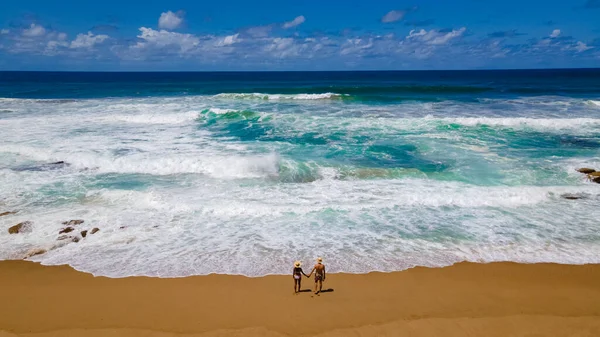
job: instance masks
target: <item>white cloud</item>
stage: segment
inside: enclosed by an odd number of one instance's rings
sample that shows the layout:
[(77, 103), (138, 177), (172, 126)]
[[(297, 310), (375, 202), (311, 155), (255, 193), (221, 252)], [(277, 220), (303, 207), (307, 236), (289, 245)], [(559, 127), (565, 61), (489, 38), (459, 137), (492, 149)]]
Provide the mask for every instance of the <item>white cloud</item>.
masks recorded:
[(408, 35), (407, 38), (415, 38), (427, 35), (427, 31), (425, 29), (422, 29), (418, 30), (411, 30)]
[(294, 44), (294, 39), (292, 38), (274, 38), (272, 41), (271, 45), (267, 46), (267, 50), (271, 51), (278, 50), (284, 50)]
[(561, 34), (561, 30), (559, 29), (554, 29), (550, 35), (551, 38), (555, 38), (559, 36)]
[(218, 41), (216, 45), (219, 46), (228, 46), (238, 42), (238, 40), (239, 34), (237, 34), (233, 35), (225, 36), (222, 40)]
[(406, 38), (408, 40), (416, 41), (420, 41), (426, 44), (431, 45), (442, 45), (447, 43), (451, 40), (458, 37), (462, 36), (467, 28), (463, 27), (458, 29), (454, 29), (448, 32), (441, 32), (433, 29), (429, 31), (423, 29), (419, 30), (411, 30)]
[(580, 41), (578, 41), (575, 47), (575, 50), (578, 52), (582, 52), (594, 48), (589, 46), (588, 46), (584, 43)]
[(69, 43), (65, 41), (61, 41), (51, 40), (50, 42), (49, 40), (46, 46), (46, 50), (45, 53), (48, 54), (53, 54), (55, 50), (59, 48), (60, 47), (68, 47), (69, 45)]
[(28, 29), (24, 29), (22, 33), (23, 36), (30, 37), (38, 37), (42, 36), (46, 34), (46, 31), (44, 27), (32, 23)]
[(281, 26), (285, 29), (292, 28), (300, 25), (305, 22), (305, 17), (301, 15), (297, 17), (291, 21), (287, 22), (286, 22)]
[(406, 14), (406, 11), (398, 10), (392, 10), (386, 14), (381, 18), (381, 22), (386, 23), (390, 23), (402, 20)]
[[(78, 34), (75, 40), (71, 41), (70, 48), (76, 49), (77, 48), (91, 48), (95, 45), (101, 43), (110, 37), (106, 35), (95, 35), (89, 31), (87, 34)], [(60, 35), (59, 38), (60, 40)]]
[(183, 22), (183, 18), (182, 18), (180, 13), (178, 16), (178, 13), (174, 13), (171, 11), (167, 11), (169, 12), (163, 12), (160, 17), (158, 23), (158, 27), (161, 29), (166, 29), (171, 30), (179, 28)]
[(168, 47), (179, 47), (179, 52), (184, 53), (190, 51), (199, 45), (201, 39), (191, 34), (184, 34), (162, 30), (159, 31), (148, 28), (142, 27), (138, 29), (142, 32), (137, 37), (142, 40), (144, 40), (131, 47), (135, 49), (139, 49), (155, 47), (159, 48)]
[(550, 45), (551, 41), (551, 39), (547, 38), (543, 38), (545, 39), (540, 40), (536, 45), (540, 47), (545, 47)]
[[(301, 56), (307, 58), (311, 58), (313, 55), (311, 48), (308, 44), (296, 43), (296, 40), (293, 38), (281, 38), (273, 38), (264, 48), (264, 52), (266, 52), (266, 55), (262, 55), (262, 57), (272, 57), (281, 59), (288, 58), (292, 58)], [(259, 53), (258, 55), (260, 58), (261, 56)]]
[(345, 55), (361, 53), (364, 50), (369, 49), (373, 47), (373, 38), (370, 38), (367, 40), (359, 38), (353, 39), (348, 39), (342, 48), (340, 52), (341, 55)]
[(271, 32), (273, 27), (270, 25), (266, 26), (262, 26), (250, 27), (244, 30), (243, 31), (244, 35), (248, 35), (252, 37), (259, 38), (265, 37), (269, 36), (270, 32)]

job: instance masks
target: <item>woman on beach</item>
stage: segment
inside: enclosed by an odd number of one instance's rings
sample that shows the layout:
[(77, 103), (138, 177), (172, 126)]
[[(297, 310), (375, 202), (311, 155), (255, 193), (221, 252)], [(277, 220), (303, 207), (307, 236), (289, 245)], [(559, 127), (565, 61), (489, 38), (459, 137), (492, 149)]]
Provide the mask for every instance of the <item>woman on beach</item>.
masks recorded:
[(296, 295), (301, 289), (301, 283), (302, 275), (309, 277), (309, 276), (304, 273), (301, 267), (301, 263), (297, 260), (294, 264), (293, 272), (294, 284), (294, 291)]

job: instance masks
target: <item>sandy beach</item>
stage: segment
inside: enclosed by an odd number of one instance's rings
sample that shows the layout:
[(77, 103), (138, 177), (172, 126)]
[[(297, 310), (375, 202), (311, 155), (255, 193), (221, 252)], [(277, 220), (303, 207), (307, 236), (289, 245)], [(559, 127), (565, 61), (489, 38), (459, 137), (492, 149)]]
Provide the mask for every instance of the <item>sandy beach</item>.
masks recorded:
[[(495, 263), (483, 264), (462, 263), (446, 268), (416, 268), (396, 273), (330, 274), (325, 285), (327, 291), (316, 297), (309, 290), (294, 296), (291, 276), (272, 276), (253, 278), (239, 276), (215, 275), (170, 279), (138, 277), (112, 279), (79, 272), (67, 266), (46, 266), (24, 261), (1, 261), (0, 266), (0, 336), (297, 336), (600, 336), (600, 265), (580, 265)], [(304, 278), (303, 287), (306, 291), (313, 284)]]

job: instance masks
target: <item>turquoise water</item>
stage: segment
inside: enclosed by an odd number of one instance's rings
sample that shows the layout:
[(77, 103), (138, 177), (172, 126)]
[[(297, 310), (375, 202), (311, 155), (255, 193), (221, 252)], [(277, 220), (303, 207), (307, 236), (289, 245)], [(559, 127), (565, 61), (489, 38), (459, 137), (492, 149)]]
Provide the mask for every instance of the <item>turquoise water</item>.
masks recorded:
[[(332, 271), (356, 272), (401, 270), (415, 266), (442, 266), (461, 261), (501, 261), (579, 263), (600, 262), (600, 239), (597, 222), (600, 185), (588, 182), (575, 168), (600, 166), (600, 70), (543, 70), (533, 71), (298, 73), (0, 73), (0, 212), (18, 210), (18, 214), (0, 217), (2, 229), (26, 220), (33, 221), (31, 232), (16, 236), (0, 230), (0, 259), (22, 258), (31, 248), (46, 248), (49, 252), (32, 258), (46, 264), (67, 264), (95, 274), (116, 277), (135, 275), (170, 277), (214, 273), (257, 275), (287, 272), (293, 260), (308, 262), (322, 255)], [(75, 244), (56, 241), (63, 220), (84, 219), (81, 229), (100, 228), (100, 232)], [(570, 201), (560, 196), (568, 192), (584, 198)]]

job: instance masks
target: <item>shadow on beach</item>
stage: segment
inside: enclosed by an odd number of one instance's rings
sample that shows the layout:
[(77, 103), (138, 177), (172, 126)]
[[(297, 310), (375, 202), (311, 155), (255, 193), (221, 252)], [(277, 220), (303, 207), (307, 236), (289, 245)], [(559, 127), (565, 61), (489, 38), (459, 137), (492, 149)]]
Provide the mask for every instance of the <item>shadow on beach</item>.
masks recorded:
[[(329, 293), (334, 291), (334, 289), (332, 288), (327, 288), (329, 289), (324, 289), (319, 292), (318, 294), (325, 293)], [(298, 293), (311, 293), (314, 291), (310, 289), (303, 289), (298, 291), (300, 292)]]

